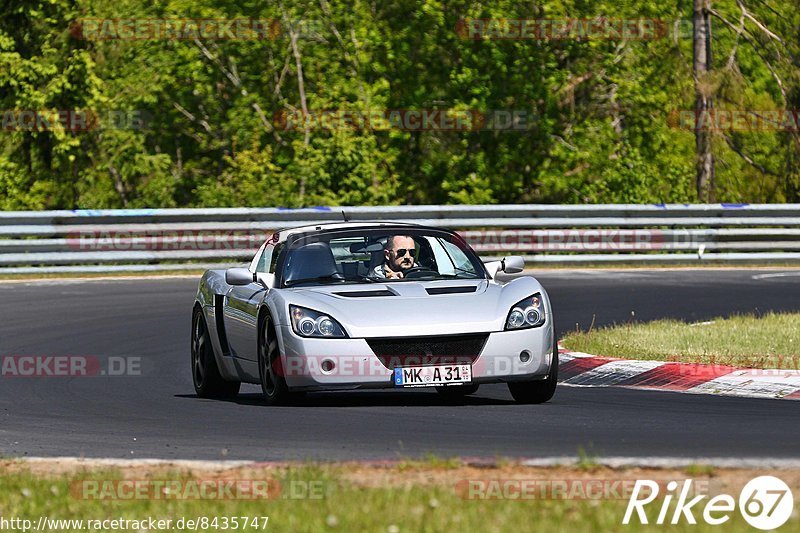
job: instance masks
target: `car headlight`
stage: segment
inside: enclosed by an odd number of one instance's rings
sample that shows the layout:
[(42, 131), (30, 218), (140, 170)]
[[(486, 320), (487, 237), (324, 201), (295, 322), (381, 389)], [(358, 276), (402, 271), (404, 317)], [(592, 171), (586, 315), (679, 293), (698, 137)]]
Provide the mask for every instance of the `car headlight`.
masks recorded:
[(544, 324), (545, 320), (545, 314), (543, 301), (540, 292), (533, 295), (515, 304), (510, 311), (507, 318), (505, 328), (507, 330), (512, 330), (538, 327)]
[(339, 323), (328, 315), (309, 309), (293, 305), (289, 306), (292, 327), (293, 331), (300, 336), (307, 337), (342, 338), (347, 336)]

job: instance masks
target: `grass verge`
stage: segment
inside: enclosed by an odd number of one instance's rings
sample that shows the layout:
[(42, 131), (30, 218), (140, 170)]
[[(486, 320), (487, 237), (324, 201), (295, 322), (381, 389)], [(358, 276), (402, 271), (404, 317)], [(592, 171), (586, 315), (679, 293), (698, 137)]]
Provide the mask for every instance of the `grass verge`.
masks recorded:
[(800, 369), (800, 313), (770, 313), (760, 316), (742, 315), (691, 324), (674, 320), (661, 320), (645, 323), (629, 323), (585, 331), (570, 332), (562, 340), (562, 345), (568, 349), (603, 356), (631, 359), (674, 361), (688, 363), (703, 363), (762, 369)]
[[(36, 524), (40, 517), (62, 520), (84, 520), (83, 530), (74, 524), (56, 528), (51, 522), (46, 531), (87, 531), (88, 520), (172, 520), (170, 531), (184, 531), (175, 524), (182, 518), (213, 524), (216, 517), (217, 526), (196, 530), (223, 530), (224, 517), (239, 517), (239, 531), (529, 531), (534, 523), (536, 531), (642, 531), (660, 527), (652, 525), (665, 500), (658, 499), (646, 508), (650, 524), (621, 525), (629, 497), (624, 491), (637, 479), (653, 479), (665, 487), (667, 480), (687, 480), (687, 472), (679, 470), (586, 468), (526, 468), (516, 464), (493, 468), (437, 466), (429, 461), (382, 467), (358, 465), (315, 464), (212, 471), (185, 471), (149, 469), (81, 469), (54, 474), (28, 470), (24, 464), (11, 462), (0, 468), (0, 517), (26, 519)], [(271, 498), (245, 502), (241, 499), (182, 499), (180, 491), (139, 498), (87, 498), (87, 494), (122, 495), (121, 481), (133, 481), (152, 488), (155, 484), (175, 480), (184, 488), (202, 480), (277, 480), (280, 488)], [(711, 496), (722, 493), (736, 496), (747, 481), (766, 472), (735, 470), (698, 471), (689, 474), (699, 492)], [(669, 531), (716, 532), (720, 528), (703, 524), (701, 509), (696, 515), (698, 526), (683, 521)], [(724, 531), (749, 531), (740, 514), (733, 511)], [(800, 470), (776, 473), (794, 488), (800, 481)], [(86, 492), (86, 483), (108, 483), (112, 489)], [(500, 488), (525, 486), (538, 487), (523, 499), (518, 491)], [(603, 496), (587, 497), (586, 487), (608, 487)], [(541, 491), (557, 486), (573, 487), (544, 498)], [(800, 522), (796, 514), (784, 528), (795, 531)], [(472, 493), (463, 489), (468, 481), (484, 488)], [(240, 527), (245, 517), (251, 522), (247, 527)], [(253, 527), (251, 518), (259, 517), (258, 525)], [(264, 530), (264, 517), (270, 517)]]

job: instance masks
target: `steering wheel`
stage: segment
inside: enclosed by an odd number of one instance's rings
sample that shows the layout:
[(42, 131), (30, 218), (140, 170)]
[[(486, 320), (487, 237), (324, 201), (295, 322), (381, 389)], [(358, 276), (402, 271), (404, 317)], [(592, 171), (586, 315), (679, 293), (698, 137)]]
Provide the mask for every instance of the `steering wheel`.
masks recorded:
[[(435, 276), (438, 275), (438, 272), (428, 267), (424, 266), (418, 265), (403, 271), (403, 279), (412, 279), (424, 277), (431, 275)], [(416, 275), (420, 273), (425, 273), (421, 275)]]

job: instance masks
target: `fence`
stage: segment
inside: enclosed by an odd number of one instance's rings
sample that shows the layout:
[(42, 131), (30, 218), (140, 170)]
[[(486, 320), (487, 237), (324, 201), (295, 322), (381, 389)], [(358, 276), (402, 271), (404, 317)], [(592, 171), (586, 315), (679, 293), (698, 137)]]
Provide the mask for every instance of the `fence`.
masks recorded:
[(342, 221), (344, 215), (351, 221), (380, 220), (406, 221), (459, 230), (474, 249), (486, 259), (507, 254), (521, 255), (532, 264), (635, 263), (639, 264), (756, 262), (761, 263), (786, 263), (800, 261), (800, 204), (743, 204), (667, 205), (487, 205), (279, 208), (159, 209), (0, 212), (0, 273), (173, 270), (228, 265), (248, 260), (271, 231), (309, 224)]

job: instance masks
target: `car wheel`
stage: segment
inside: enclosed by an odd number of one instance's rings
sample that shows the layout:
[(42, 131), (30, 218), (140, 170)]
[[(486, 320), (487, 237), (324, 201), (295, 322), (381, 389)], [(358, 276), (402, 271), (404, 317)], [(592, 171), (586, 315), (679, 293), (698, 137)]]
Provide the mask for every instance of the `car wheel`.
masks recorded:
[(285, 380), (282, 375), (280, 353), (277, 338), (271, 324), (271, 320), (268, 316), (263, 322), (259, 342), (258, 358), (259, 368), (259, 375), (264, 399), (268, 405), (280, 405), (286, 402), (290, 396)]
[(469, 384), (471, 385), (451, 386), (437, 386), (436, 390), (443, 398), (454, 399), (462, 398), (468, 395), (474, 394), (479, 388), (479, 384)]
[(197, 395), (202, 398), (232, 398), (238, 395), (240, 387), (240, 382), (228, 381), (222, 378), (214, 355), (209, 332), (202, 312), (198, 307), (193, 314), (191, 344), (191, 357), (193, 380), (194, 387)]
[(553, 348), (553, 355), (551, 365), (545, 380), (518, 382), (511, 382), (507, 384), (513, 399), (520, 403), (531, 404), (545, 403), (553, 397), (556, 389), (558, 374), (558, 354), (557, 343), (554, 339)]

